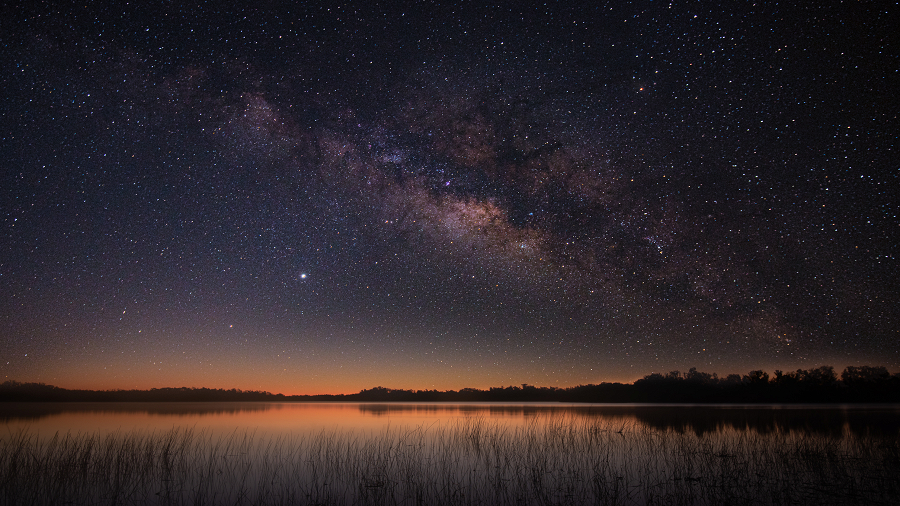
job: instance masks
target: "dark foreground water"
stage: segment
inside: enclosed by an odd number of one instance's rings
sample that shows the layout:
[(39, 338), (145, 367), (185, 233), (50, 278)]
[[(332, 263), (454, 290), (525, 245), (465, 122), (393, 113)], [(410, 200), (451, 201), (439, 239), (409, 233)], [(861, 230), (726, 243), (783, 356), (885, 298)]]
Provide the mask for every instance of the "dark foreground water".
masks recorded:
[(0, 504), (644, 504), (895, 504), (900, 495), (900, 406), (680, 406), (658, 405), (268, 403), (175, 403), (61, 404), (0, 404)]

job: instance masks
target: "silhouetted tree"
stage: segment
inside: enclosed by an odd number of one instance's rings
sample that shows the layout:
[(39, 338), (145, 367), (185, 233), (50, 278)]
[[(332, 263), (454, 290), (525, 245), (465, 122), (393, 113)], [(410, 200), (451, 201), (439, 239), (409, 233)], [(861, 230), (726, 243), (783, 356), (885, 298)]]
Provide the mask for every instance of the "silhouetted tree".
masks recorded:
[(336, 401), (391, 402), (475, 401), (510, 402), (557, 401), (580, 402), (893, 402), (900, 402), (900, 373), (891, 375), (885, 367), (850, 366), (845, 369), (839, 382), (833, 367), (825, 365), (816, 368), (785, 373), (777, 369), (771, 379), (764, 370), (754, 370), (743, 376), (730, 374), (723, 378), (691, 368), (686, 372), (650, 373), (632, 384), (610, 383), (583, 385), (568, 388), (540, 387), (524, 383), (519, 386), (492, 387), (487, 390), (465, 388), (459, 391), (413, 390), (392, 389), (380, 386), (362, 390), (356, 394), (287, 396), (263, 391), (245, 391), (240, 389), (176, 388), (153, 388), (149, 390), (111, 390), (107, 391), (69, 390), (41, 383), (22, 383), (10, 380), (0, 384), (0, 401), (45, 401), (49, 402), (72, 401), (169, 401), (192, 402), (221, 401)]
[(769, 377), (768, 373), (767, 373), (762, 370), (753, 370), (747, 375), (745, 375), (743, 379), (745, 383), (756, 384), (763, 384), (768, 382)]
[(881, 366), (876, 367), (868, 366), (848, 366), (841, 375), (841, 379), (847, 387), (866, 386), (871, 386), (886, 382), (890, 379), (891, 375), (885, 367)]

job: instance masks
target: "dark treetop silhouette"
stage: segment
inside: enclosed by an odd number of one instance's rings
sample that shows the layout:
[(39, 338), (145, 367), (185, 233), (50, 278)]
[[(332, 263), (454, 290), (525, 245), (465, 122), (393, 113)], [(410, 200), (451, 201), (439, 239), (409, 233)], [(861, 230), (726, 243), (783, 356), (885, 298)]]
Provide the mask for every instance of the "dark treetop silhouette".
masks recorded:
[(900, 402), (900, 373), (891, 374), (884, 366), (848, 366), (838, 378), (832, 366), (822, 366), (814, 369), (786, 372), (775, 370), (773, 377), (761, 370), (754, 370), (745, 375), (731, 374), (724, 377), (691, 369), (687, 372), (672, 371), (666, 374), (652, 373), (630, 384), (616, 383), (590, 384), (564, 388), (528, 385), (499, 387), (487, 389), (464, 388), (460, 390), (413, 390), (376, 387), (352, 394), (322, 395), (287, 395), (256, 391), (197, 388), (156, 388), (148, 390), (70, 390), (40, 383), (23, 383), (8, 381), (0, 385), (0, 401), (84, 401), (88, 402), (123, 401), (157, 402), (256, 401), (438, 402), (586, 402), (609, 403), (640, 402), (673, 403), (807, 403)]

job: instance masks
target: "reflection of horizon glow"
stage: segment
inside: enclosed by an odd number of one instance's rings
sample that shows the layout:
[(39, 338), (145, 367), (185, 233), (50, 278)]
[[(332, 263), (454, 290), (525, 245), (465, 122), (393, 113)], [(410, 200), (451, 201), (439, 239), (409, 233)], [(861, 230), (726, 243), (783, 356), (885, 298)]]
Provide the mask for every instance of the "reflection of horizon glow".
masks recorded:
[(274, 435), (285, 434), (314, 436), (322, 430), (357, 431), (376, 433), (386, 426), (403, 427), (429, 426), (436, 423), (445, 426), (457, 420), (477, 420), (520, 427), (536, 422), (550, 421), (567, 425), (601, 422), (611, 426), (624, 426), (637, 431), (643, 428), (701, 435), (720, 433), (739, 434), (749, 431), (760, 434), (785, 433), (816, 434), (839, 438), (847, 434), (897, 436), (900, 429), (900, 407), (887, 405), (834, 406), (830, 405), (737, 405), (715, 406), (582, 404), (562, 405), (558, 403), (292, 403), (212, 402), (199, 405), (195, 403), (73, 403), (67, 406), (56, 403), (13, 403), (5, 408), (3, 421), (13, 433), (20, 427), (47, 437), (57, 433), (108, 434), (133, 430), (163, 431), (176, 427), (188, 427), (226, 436), (238, 428), (247, 428), (259, 434)]
[[(375, 426), (361, 426), (364, 416), (349, 425), (305, 427), (303, 423), (273, 431), (271, 424), (225, 429), (176, 426), (157, 431), (136, 430), (43, 437), (28, 429), (0, 439), (0, 448), (9, 441), (13, 451), (0, 452), (0, 463), (11, 469), (26, 467), (31, 473), (8, 472), (3, 495), (39, 504), (90, 503), (112, 498), (112, 502), (142, 501), (238, 503), (248, 501), (270, 502), (272, 498), (305, 498), (305, 502), (349, 504), (412, 502), (437, 505), (464, 500), (476, 504), (509, 504), (535, 501), (571, 504), (678, 502), (728, 504), (748, 498), (774, 498), (792, 503), (890, 503), (900, 482), (892, 471), (897, 431), (896, 412), (889, 433), (844, 431), (841, 427), (824, 432), (782, 429), (760, 432), (748, 427), (717, 425), (711, 432), (687, 432), (678, 427), (660, 429), (624, 418), (596, 418), (562, 415), (502, 419), (472, 415), (451, 419), (407, 424), (408, 419), (387, 422), (372, 416)], [(83, 468), (107, 470), (97, 480)], [(141, 466), (120, 465), (140, 459)], [(65, 489), (53, 485), (57, 480), (68, 485)], [(663, 407), (671, 420), (671, 407)]]

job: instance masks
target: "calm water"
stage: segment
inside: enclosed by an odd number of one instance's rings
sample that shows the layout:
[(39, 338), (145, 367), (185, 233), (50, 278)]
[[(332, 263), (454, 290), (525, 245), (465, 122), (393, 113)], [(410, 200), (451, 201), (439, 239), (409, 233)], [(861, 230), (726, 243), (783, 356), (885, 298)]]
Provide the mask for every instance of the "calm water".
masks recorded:
[(743, 406), (384, 403), (100, 403), (6, 404), (0, 404), (0, 504), (271, 504), (709, 504), (896, 504), (900, 489), (900, 405), (816, 406), (803, 405)]
[(477, 418), (513, 428), (548, 418), (601, 421), (612, 427), (646, 428), (701, 434), (724, 432), (752, 432), (762, 434), (785, 431), (840, 437), (845, 434), (900, 435), (900, 405), (834, 406), (830, 405), (763, 405), (690, 406), (678, 405), (617, 405), (538, 403), (516, 404), (490, 403), (449, 404), (443, 403), (5, 403), (0, 403), (0, 420), (5, 432), (26, 429), (43, 437), (58, 433), (105, 434), (138, 430), (155, 432), (187, 427), (218, 434), (250, 430), (266, 436), (302, 436), (337, 430), (363, 434), (380, 432), (386, 427), (449, 426), (459, 420)]

